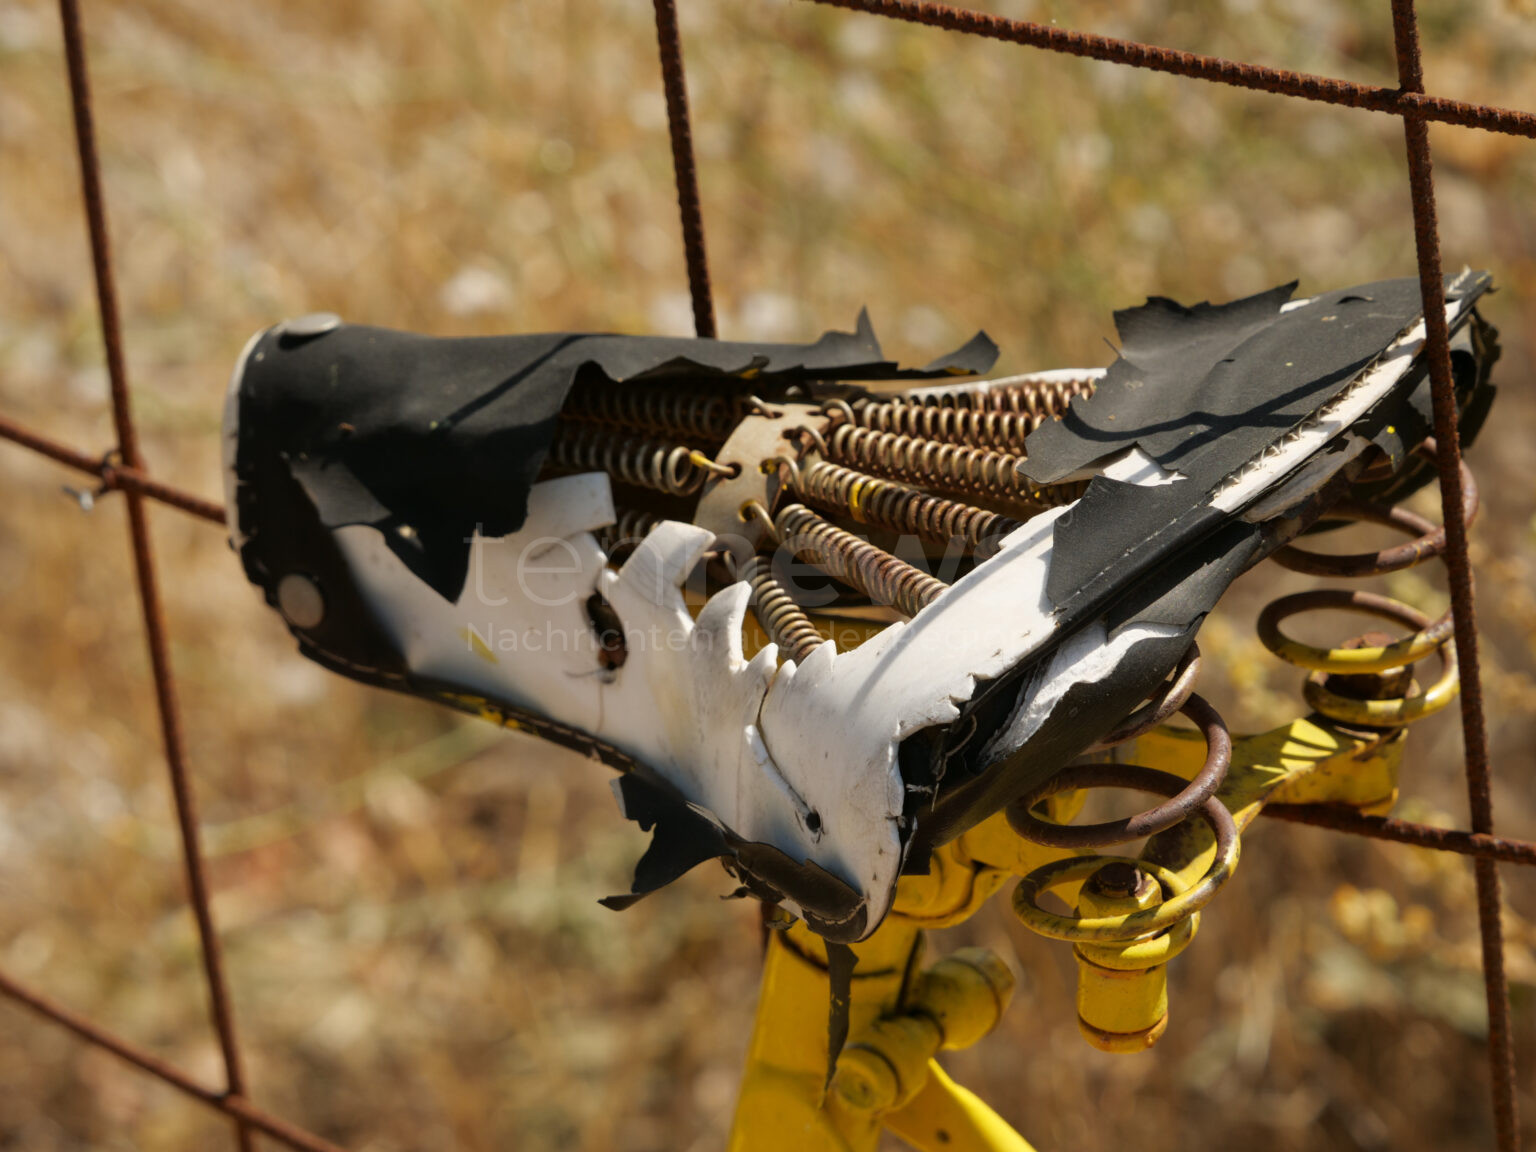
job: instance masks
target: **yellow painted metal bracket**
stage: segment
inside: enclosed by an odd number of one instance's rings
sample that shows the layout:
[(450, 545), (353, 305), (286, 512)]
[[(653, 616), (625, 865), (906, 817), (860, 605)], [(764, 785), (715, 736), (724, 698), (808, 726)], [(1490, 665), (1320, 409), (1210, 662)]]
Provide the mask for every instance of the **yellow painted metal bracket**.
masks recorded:
[[(1192, 819), (1152, 838), (1135, 862), (1045, 847), (1021, 838), (1001, 812), (934, 853), (929, 875), (902, 877), (892, 912), (876, 933), (857, 947), (850, 1002), (850, 1034), (830, 1086), (827, 1082), (829, 984), (823, 942), (800, 923), (771, 935), (754, 1030), (729, 1147), (732, 1151), (873, 1152), (886, 1129), (922, 1152), (1029, 1152), (1027, 1142), (978, 1098), (948, 1078), (934, 1058), (940, 1049), (970, 1046), (997, 1025), (1012, 990), (1012, 977), (999, 957), (971, 949), (923, 968), (923, 932), (965, 920), (1012, 877), (1024, 877), (1015, 907), (1029, 906), (1047, 883), (1076, 910), (1075, 916), (1025, 915), (1026, 924), (1073, 943), (1080, 974), (1078, 1004), (1080, 1027), (1088, 1041), (1108, 1051), (1140, 1051), (1150, 1046), (1168, 1025), (1166, 963), (1191, 943), (1200, 913), (1180, 904), (1217, 865), (1215, 836), (1203, 822)], [(1241, 831), (1268, 801), (1346, 803), (1371, 813), (1391, 808), (1405, 730), (1352, 729), (1315, 714), (1271, 731), (1234, 740), (1232, 766), (1217, 796)], [(1163, 728), (1139, 738), (1136, 762), (1188, 779), (1201, 769), (1206, 750), (1200, 733)], [(1063, 822), (1082, 797), (1054, 797), (1048, 815)]]

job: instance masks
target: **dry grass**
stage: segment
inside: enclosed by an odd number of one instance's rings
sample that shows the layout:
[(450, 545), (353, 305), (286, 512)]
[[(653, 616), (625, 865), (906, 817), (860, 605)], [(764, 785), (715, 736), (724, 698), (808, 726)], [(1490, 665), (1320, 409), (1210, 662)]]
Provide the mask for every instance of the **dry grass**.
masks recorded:
[[(723, 1143), (757, 978), (755, 919), (710, 868), (620, 916), (594, 902), (623, 887), (642, 838), (618, 818), (595, 766), (324, 675), (300, 659), (208, 527), (157, 509), (154, 524), (238, 1014), (258, 1100), (356, 1149), (707, 1149)], [(324, 307), (361, 321), (442, 333), (569, 328), (684, 332), (688, 316), (648, 4), (628, 2), (92, 0), (86, 7), (136, 401), (156, 471), (215, 494), (222, 381), (247, 334), (277, 318)], [(1299, 276), (1304, 291), (1412, 270), (1400, 133), (1393, 119), (1222, 90), (779, 2), (699, 0), (682, 10), (723, 334), (803, 339), (869, 305), (891, 351), (920, 359), (984, 325), (1005, 348), (1004, 370), (1106, 361), (1109, 311), (1152, 293), (1218, 299)], [(1175, 975), (1173, 1027), (1154, 1055), (1120, 1059), (1089, 1051), (1075, 1036), (1070, 958), (992, 910), (955, 936), (1017, 951), (1026, 980), (1002, 1031), (952, 1064), (1042, 1147), (1483, 1147), (1489, 1142), (1475, 928), (1465, 862), (1265, 825)], [(179, 873), (118, 504), (78, 513), (52, 465), (0, 448), (0, 966), (211, 1080), (219, 1074)], [(1473, 457), (1487, 498), (1477, 549), (1502, 828), (1535, 836), (1536, 533), (1530, 333), (1536, 311), (1536, 146), (1436, 127), (1437, 173), (1448, 263), (1489, 265), (1505, 289), (1487, 308), (1508, 345), (1501, 410)], [(111, 442), (53, 8), (43, 0), (0, 1), (0, 406), (36, 426), (103, 449)], [(0, 1149), (217, 1148), (226, 1125), (12, 1007), (0, 1005)], [(1253, 0), (1146, 6), (998, 0), (1010, 12), (1315, 71), (1390, 83), (1390, 35), (1381, 5)], [(1431, 89), (1536, 108), (1529, 6), (1485, 0), (1427, 12)], [(1240, 724), (1269, 724), (1298, 708), (1294, 674), (1259, 656), (1251, 614), (1293, 577), (1249, 576), (1202, 638), (1223, 671), (1209, 687)], [(1462, 823), (1458, 733), (1448, 719), (1418, 734), (1404, 778), (1419, 813)], [(1507, 869), (1526, 1127), (1532, 1119), (1534, 886)], [(1440, 585), (1403, 578), (1397, 590), (1433, 602)]]

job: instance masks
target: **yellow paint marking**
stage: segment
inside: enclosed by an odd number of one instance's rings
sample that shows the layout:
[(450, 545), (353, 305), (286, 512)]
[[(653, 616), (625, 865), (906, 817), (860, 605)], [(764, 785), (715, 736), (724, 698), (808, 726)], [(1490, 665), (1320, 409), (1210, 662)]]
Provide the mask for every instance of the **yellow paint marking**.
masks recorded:
[(475, 653), (490, 664), (498, 664), (499, 660), (481, 636), (471, 628), (466, 627), (459, 631), (459, 635), (468, 643)]

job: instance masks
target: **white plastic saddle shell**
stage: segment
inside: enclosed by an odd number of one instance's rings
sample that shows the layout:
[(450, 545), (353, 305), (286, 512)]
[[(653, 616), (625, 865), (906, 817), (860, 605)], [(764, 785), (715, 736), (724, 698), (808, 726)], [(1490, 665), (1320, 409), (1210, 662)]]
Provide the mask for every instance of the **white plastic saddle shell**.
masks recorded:
[[(829, 640), (798, 667), (769, 645), (746, 661), (741, 642), (750, 589), (742, 582), (716, 593), (693, 620), (680, 588), (714, 538), (694, 525), (666, 521), (651, 532), (618, 571), (609, 570), (591, 532), (614, 519), (607, 476), (596, 472), (536, 484), (524, 529), (500, 539), (474, 538), (465, 592), (450, 605), (417, 580), (370, 526), (338, 530), (338, 544), (414, 672), (528, 708), (601, 737), (651, 766), (679, 789), (699, 811), (744, 839), (771, 844), (797, 860), (811, 860), (866, 895), (871, 925), (883, 917), (900, 868), (904, 786), (896, 766), (896, 747), (908, 734), (957, 719), (978, 678), (993, 678), (1017, 664), (1054, 631), (1044, 594), (1053, 524), (1064, 508), (1042, 514), (1004, 540), (999, 553), (948, 589), (914, 620), (891, 625), (859, 648), (840, 654)], [(619, 669), (603, 669), (584, 602), (598, 590), (623, 622), (628, 657)]]

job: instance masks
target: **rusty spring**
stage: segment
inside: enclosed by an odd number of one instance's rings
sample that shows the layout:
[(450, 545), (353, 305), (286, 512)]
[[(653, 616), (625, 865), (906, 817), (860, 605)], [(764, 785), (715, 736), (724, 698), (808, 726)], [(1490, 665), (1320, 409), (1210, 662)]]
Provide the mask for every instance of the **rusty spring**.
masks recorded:
[[(1090, 825), (1064, 825), (1040, 819), (1031, 811), (1037, 802), (1063, 788), (1059, 775), (1006, 808), (1009, 826), (1030, 842), (1065, 848), (1094, 848), (1118, 844), (1152, 835), (1184, 822), (1212, 798), (1225, 778), (1231, 762), (1232, 744), (1228, 728), (1216, 709), (1198, 695), (1190, 694), (1177, 709), (1199, 726), (1206, 741), (1207, 757), (1200, 771), (1177, 794), (1153, 808), (1122, 819)], [(1083, 780), (1133, 766), (1125, 765), (1080, 765)], [(1122, 787), (1135, 785), (1084, 783), (1088, 786)]]
[[(1317, 589), (1280, 598), (1266, 605), (1258, 620), (1259, 638), (1276, 657), (1310, 672), (1303, 686), (1304, 697), (1314, 709), (1333, 720), (1377, 727), (1401, 727), (1448, 705), (1457, 692), (1459, 670), (1453, 640), (1453, 621), (1450, 611), (1433, 621), (1408, 605), (1384, 595), (1341, 589)], [(1305, 573), (1349, 578), (1387, 575), (1442, 557), (1447, 546), (1445, 529), (1407, 510), (1345, 499), (1329, 510), (1328, 516), (1377, 523), (1415, 535), (1408, 542), (1371, 553), (1328, 555), (1288, 546), (1272, 556), (1282, 567)], [(1390, 621), (1408, 629), (1410, 634), (1394, 642), (1389, 634), (1366, 633), (1333, 650), (1297, 643), (1281, 631), (1280, 623), (1293, 616), (1324, 610), (1344, 610)], [(1475, 479), (1464, 462), (1460, 462), (1463, 521), (1469, 526), (1475, 521), (1480, 502)], [(1431, 655), (1439, 655), (1442, 673), (1434, 684), (1419, 692), (1408, 669)], [(1417, 451), (1438, 463), (1437, 444), (1431, 437)]]
[(573, 389), (561, 413), (562, 417), (616, 427), (720, 444), (728, 438), (737, 420), (732, 399), (720, 394), (638, 384), (618, 384), (604, 379), (580, 381)]
[[(1283, 567), (1302, 573), (1342, 577), (1366, 577), (1384, 575), (1403, 570), (1443, 555), (1447, 546), (1445, 529), (1401, 508), (1383, 506), (1364, 501), (1342, 500), (1329, 509), (1328, 516), (1376, 523), (1416, 534), (1415, 538), (1403, 544), (1376, 552), (1347, 555), (1318, 554), (1303, 550), (1292, 545), (1277, 551), (1272, 558)], [(1463, 490), (1462, 510), (1468, 527), (1474, 522), (1480, 507), (1480, 496), (1474, 475), (1463, 461), (1459, 468)], [(1434, 438), (1426, 438), (1418, 452), (1438, 462), (1438, 450)]]
[(781, 654), (801, 665), (825, 639), (807, 615), (772, 574), (770, 557), (757, 554), (738, 572), (738, 578), (747, 582), (751, 590), (750, 605), (755, 616), (771, 640), (779, 647)]
[(1201, 654), (1197, 643), (1192, 642), (1170, 676), (1145, 703), (1129, 715), (1114, 729), (1089, 748), (1088, 753), (1101, 752), (1133, 740), (1163, 723), (1183, 708), (1191, 696), (1201, 668)]
[(696, 449), (686, 446), (629, 438), (616, 438), (611, 430), (601, 425), (572, 422), (561, 424), (549, 451), (548, 466), (563, 471), (602, 471), (626, 483), (678, 496), (687, 496), (700, 492), (709, 473), (728, 471)]
[(1093, 395), (1099, 379), (1096, 374), (1076, 378), (1044, 379), (1036, 377), (1011, 378), (991, 382), (985, 387), (927, 388), (896, 398), (899, 403), (929, 407), (1020, 413), (1035, 417), (1038, 423), (1063, 415), (1072, 397)]
[(775, 517), (775, 529), (780, 539), (795, 555), (808, 560), (832, 577), (859, 590), (877, 604), (893, 606), (908, 617), (914, 616), (947, 588), (943, 582), (828, 522), (802, 504), (788, 504)]
[(1048, 420), (1062, 417), (1072, 397), (1091, 394), (1096, 383), (1092, 378), (995, 385), (985, 389), (951, 389), (870, 402), (857, 407), (841, 401), (827, 405), (827, 413), (835, 425), (850, 423), (860, 427), (921, 439), (1011, 450), (1022, 454), (1025, 437)]
[(826, 456), (834, 462), (893, 479), (991, 499), (1015, 505), (1052, 506), (1068, 502), (1081, 494), (1082, 484), (1042, 487), (1031, 482), (1017, 470), (1021, 458), (1012, 452), (930, 440), (855, 426), (847, 422), (839, 424), (824, 441)]
[(1048, 418), (1018, 412), (921, 405), (896, 401), (867, 404), (855, 409), (847, 409), (851, 416), (843, 415), (841, 407), (828, 410), (836, 424), (848, 420), (861, 427), (919, 438), (982, 447), (995, 447), (1021, 451), (1025, 437)]
[(812, 461), (801, 465), (791, 473), (791, 483), (796, 494), (805, 500), (863, 523), (911, 534), (942, 544), (959, 537), (972, 551), (1019, 528), (1021, 522), (1007, 516), (824, 461)]

